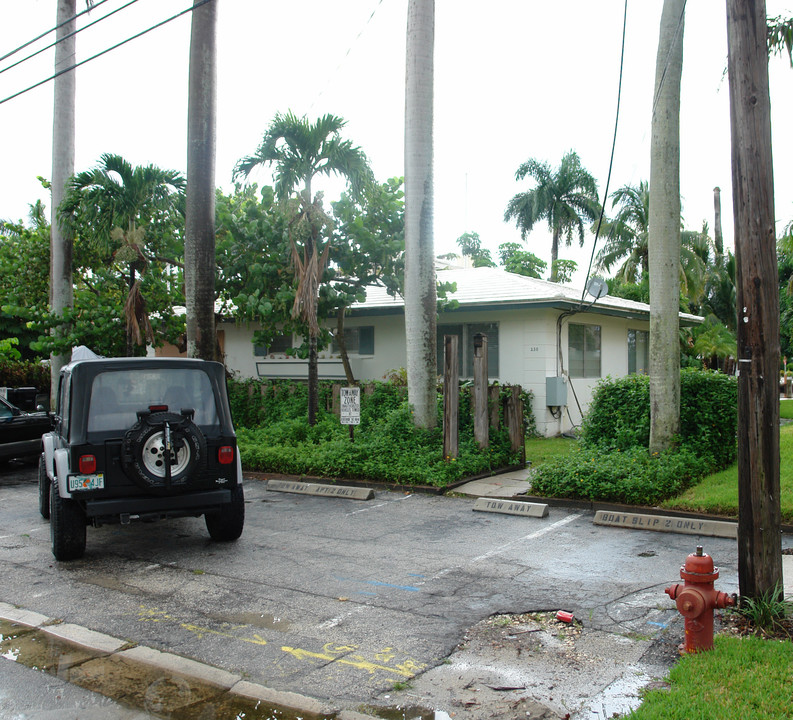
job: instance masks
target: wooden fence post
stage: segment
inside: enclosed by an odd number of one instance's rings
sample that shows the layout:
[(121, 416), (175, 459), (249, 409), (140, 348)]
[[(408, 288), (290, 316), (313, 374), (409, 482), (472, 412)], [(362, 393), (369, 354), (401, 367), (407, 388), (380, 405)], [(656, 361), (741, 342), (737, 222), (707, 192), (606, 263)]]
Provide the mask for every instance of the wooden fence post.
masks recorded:
[(444, 380), (443, 397), (444, 401), (443, 410), (443, 453), (444, 459), (456, 458), (458, 454), (458, 426), (459, 392), (458, 336), (454, 335), (445, 335), (444, 340)]
[(505, 419), (511, 443), (511, 450), (521, 452), (521, 462), (525, 464), (525, 438), (523, 416), (523, 402), (521, 398), (521, 386), (512, 386), (510, 395), (507, 399), (506, 404)]
[(488, 357), (487, 353), (488, 341), (486, 334), (476, 333), (473, 340), (474, 351), (473, 362), (474, 383), (473, 396), (474, 432), (475, 440), (480, 448), (486, 449), (489, 445), (488, 408)]
[(341, 385), (338, 383), (334, 383), (332, 386), (332, 411), (335, 416), (338, 417), (340, 416), (340, 391)]
[(489, 420), (491, 429), (496, 430), (500, 427), (500, 419), (501, 415), (500, 410), (500, 395), (501, 387), (497, 385), (489, 386), (488, 394), (489, 396)]

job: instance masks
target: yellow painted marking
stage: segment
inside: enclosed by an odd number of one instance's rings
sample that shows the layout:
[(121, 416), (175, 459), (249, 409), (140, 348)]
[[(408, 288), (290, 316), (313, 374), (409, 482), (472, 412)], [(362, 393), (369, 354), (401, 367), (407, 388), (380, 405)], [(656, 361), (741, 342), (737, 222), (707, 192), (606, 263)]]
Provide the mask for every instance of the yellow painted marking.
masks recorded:
[(371, 674), (381, 671), (410, 678), (418, 671), (425, 667), (409, 659), (404, 663), (392, 667), (371, 662), (360, 655), (352, 655), (345, 657), (340, 657), (334, 653), (317, 653), (299, 648), (293, 648), (286, 646), (282, 646), (281, 650), (300, 660), (315, 659), (347, 665), (367, 671)]
[(146, 622), (159, 622), (166, 620), (174, 622), (184, 629), (195, 634), (199, 639), (206, 635), (212, 635), (229, 638), (256, 645), (266, 645), (267, 641), (257, 634), (253, 634), (250, 638), (242, 637), (209, 628), (202, 627), (191, 623), (182, 622), (163, 611), (146, 608), (142, 606), (139, 612), (140, 620)]

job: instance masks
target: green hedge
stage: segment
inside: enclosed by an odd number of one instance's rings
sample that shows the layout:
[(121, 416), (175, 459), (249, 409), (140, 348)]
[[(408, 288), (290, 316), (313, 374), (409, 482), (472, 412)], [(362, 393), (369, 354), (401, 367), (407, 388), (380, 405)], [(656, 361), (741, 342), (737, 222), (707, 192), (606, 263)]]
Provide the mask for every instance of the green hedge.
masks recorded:
[[(680, 429), (679, 444), (689, 448), (698, 456), (711, 458), (715, 468), (723, 468), (735, 461), (737, 454), (737, 378), (713, 371), (686, 369), (681, 371)], [(632, 447), (649, 447), (650, 407), (649, 376), (633, 374), (619, 379), (606, 378), (598, 384), (582, 427), (581, 438), (584, 444), (596, 446), (604, 450), (626, 450)]]
[[(306, 423), (307, 389), (305, 384), (288, 381), (231, 380), (229, 384), (229, 394), (243, 465), (245, 469), (290, 474), (365, 479), (398, 483), (444, 486), (469, 476), (488, 472), (519, 462), (521, 454), (512, 452), (506, 431), (491, 431), (489, 450), (479, 450), (473, 438), (473, 422), (466, 408), (470, 403), (470, 387), (461, 388), (459, 455), (455, 460), (443, 459), (441, 423), (433, 430), (417, 429), (414, 425), (405, 387), (398, 384), (374, 382), (361, 392), (361, 421), (354, 431), (354, 441), (350, 440), (349, 431), (332, 412), (332, 382), (320, 382), (318, 421), (313, 428)], [(527, 393), (523, 396), (528, 418), (525, 424), (532, 428), (531, 395)], [(438, 410), (440, 419), (441, 399), (439, 395)]]
[(733, 377), (711, 371), (681, 370), (681, 426), (678, 445), (667, 453), (648, 453), (650, 424), (649, 378), (643, 375), (632, 375), (617, 379), (605, 378), (596, 388), (583, 424), (579, 447), (568, 455), (552, 459), (538, 468), (532, 479), (532, 493), (538, 495), (651, 505), (678, 494), (700, 480), (704, 475), (732, 464), (737, 456), (737, 380)]
[(49, 394), (50, 388), (50, 370), (49, 365), (33, 362), (19, 360), (0, 363), (0, 387), (36, 387), (39, 393)]

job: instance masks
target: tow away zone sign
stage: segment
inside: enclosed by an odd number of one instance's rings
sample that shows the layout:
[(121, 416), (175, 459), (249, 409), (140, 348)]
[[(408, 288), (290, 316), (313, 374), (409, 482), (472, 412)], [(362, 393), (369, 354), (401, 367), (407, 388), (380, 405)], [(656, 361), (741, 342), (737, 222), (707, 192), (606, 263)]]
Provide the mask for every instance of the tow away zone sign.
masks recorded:
[(360, 424), (360, 387), (342, 387), (340, 390), (340, 423), (346, 425), (356, 425)]

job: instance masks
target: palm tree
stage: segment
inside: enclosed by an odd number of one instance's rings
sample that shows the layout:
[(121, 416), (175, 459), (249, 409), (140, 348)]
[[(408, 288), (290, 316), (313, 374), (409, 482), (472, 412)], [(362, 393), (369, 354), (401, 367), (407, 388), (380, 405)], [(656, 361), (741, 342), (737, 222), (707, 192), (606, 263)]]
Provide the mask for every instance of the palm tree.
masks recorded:
[(623, 263), (614, 276), (625, 282), (636, 283), (644, 272), (648, 271), (648, 248), (647, 243), (650, 194), (648, 182), (642, 181), (637, 185), (625, 185), (611, 194), (612, 208), (619, 208), (612, 221), (604, 221), (602, 230), (606, 236), (605, 244), (597, 256), (598, 267), (608, 273), (616, 263), (624, 259)]
[(437, 297), (434, 249), (434, 198), (433, 153), (435, 0), (409, 0), (407, 10), (404, 159), (405, 165), (405, 322), (408, 399), (414, 410), (414, 422), (417, 427), (429, 428), (437, 425), (437, 363), (436, 314)]
[(679, 286), (680, 246), (680, 174), (679, 169), (680, 147), (680, 92), (683, 56), (683, 16), (686, 0), (664, 0), (658, 42), (655, 83), (655, 102), (652, 114), (650, 196), (648, 232), (650, 296), (650, 388), (651, 410), (650, 451), (661, 451), (670, 448), (680, 428)]
[(187, 343), (188, 356), (209, 360), (215, 360), (217, 344), (214, 313), (215, 291), (215, 162), (216, 136), (216, 43), (217, 3), (194, 0), (191, 31), (188, 113), (188, 153), (185, 236), (185, 291)]
[(592, 175), (582, 167), (578, 155), (572, 151), (565, 154), (557, 170), (553, 172), (548, 164), (532, 158), (520, 166), (516, 173), (516, 180), (520, 181), (528, 176), (536, 181), (536, 186), (531, 190), (519, 193), (510, 200), (504, 215), (505, 221), (514, 220), (523, 240), (539, 221), (546, 220), (552, 233), (551, 264), (551, 281), (556, 282), (558, 276), (557, 267), (559, 240), (564, 236), (567, 246), (572, 245), (573, 234), (577, 230), (580, 246), (584, 241), (584, 221), (595, 222), (600, 212), (596, 182)]
[[(62, 228), (56, 217), (57, 210), (67, 191), (67, 182), (74, 172), (75, 138), (75, 106), (76, 78), (74, 69), (63, 72), (75, 62), (76, 42), (76, 0), (57, 0), (56, 33), (53, 129), (52, 164), (51, 263), (51, 309), (55, 316), (74, 306), (74, 299), (72, 275), (72, 260), (73, 238), (68, 228)], [(51, 406), (54, 407), (60, 369), (69, 359), (65, 356), (52, 354), (51, 359)]]
[(274, 166), (274, 189), (279, 200), (286, 203), (297, 194), (297, 211), (290, 225), (290, 239), (292, 247), (292, 260), (298, 285), (291, 315), (304, 319), (309, 333), (308, 418), (310, 425), (315, 424), (318, 399), (318, 366), (317, 341), (320, 331), (317, 315), (319, 281), (326, 266), (330, 244), (326, 216), (322, 208), (322, 194), (312, 195), (312, 179), (318, 175), (338, 175), (346, 179), (353, 194), (357, 195), (373, 179), (368, 161), (362, 150), (339, 136), (346, 123), (341, 117), (326, 114), (313, 123), (304, 116), (299, 118), (290, 111), (285, 114), (276, 114), (255, 153), (240, 160), (234, 170), (234, 178), (245, 180), (257, 166), (270, 165)]
[[(127, 355), (133, 355), (135, 345), (142, 345), (145, 338), (152, 341), (153, 334), (146, 310), (138, 274), (143, 275), (150, 261), (155, 259), (147, 250), (147, 227), (153, 224), (165, 214), (182, 210), (185, 181), (182, 175), (175, 171), (161, 169), (153, 165), (134, 167), (119, 155), (103, 154), (99, 165), (93, 169), (79, 173), (70, 180), (68, 193), (57, 211), (61, 222), (81, 235), (83, 239), (109, 252), (112, 261), (128, 265), (128, 293), (125, 309)], [(166, 260), (172, 264), (179, 264), (172, 260)]]

